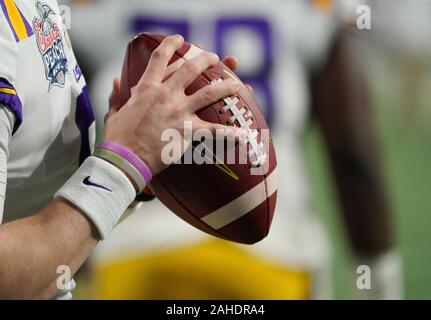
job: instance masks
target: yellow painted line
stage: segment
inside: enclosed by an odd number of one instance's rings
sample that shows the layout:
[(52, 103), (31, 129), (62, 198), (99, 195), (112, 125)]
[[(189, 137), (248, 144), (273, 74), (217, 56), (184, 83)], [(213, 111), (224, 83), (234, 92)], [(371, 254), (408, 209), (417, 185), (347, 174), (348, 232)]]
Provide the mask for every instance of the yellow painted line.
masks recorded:
[(218, 168), (225, 173), (235, 180), (237, 181), (239, 180), (239, 176), (226, 165), (224, 164), (215, 164), (217, 168)]
[(223, 69), (224, 73), (225, 73), (230, 77), (235, 80), (238, 80), (238, 78), (232, 73), (225, 69)]
[[(222, 163), (223, 161), (209, 149), (206, 145), (202, 143), (203, 146), (207, 152), (211, 154), (211, 156), (215, 157), (216, 158), (216, 162), (215, 161), (214, 165), (223, 172), (228, 175), (233, 179), (237, 181), (239, 180), (239, 176), (230, 168), (226, 165), (227, 164)], [(213, 162), (213, 159), (209, 158), (205, 152), (205, 158), (211, 162)], [(194, 149), (197, 147), (192, 146), (194, 151)], [(221, 163), (217, 163), (218, 162), (222, 162)]]

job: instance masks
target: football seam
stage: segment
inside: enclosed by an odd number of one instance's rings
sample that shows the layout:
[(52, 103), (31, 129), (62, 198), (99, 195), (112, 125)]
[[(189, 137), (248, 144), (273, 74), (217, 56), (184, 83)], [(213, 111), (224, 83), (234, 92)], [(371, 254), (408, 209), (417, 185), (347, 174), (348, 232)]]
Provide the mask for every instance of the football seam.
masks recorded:
[(269, 196), (268, 191), (267, 176), (265, 175), (264, 183), (265, 189), (265, 199), (266, 213), (267, 211), (266, 218), (266, 226), (265, 231), (266, 229), (266, 236), (269, 232), (269, 218), (270, 214), (269, 209)]
[(131, 56), (133, 44), (133, 41), (132, 41), (129, 46), (128, 56), (127, 61), (128, 59), (127, 64), (128, 65), (127, 67), (128, 77), (127, 82), (128, 80), (127, 86), (128, 84), (128, 88), (129, 100), (131, 96)]
[[(270, 214), (269, 205), (270, 197), (269, 199), (268, 189), (267, 178), (269, 174), (267, 173), (265, 174), (264, 175), (265, 197), (266, 215), (266, 236), (269, 232), (270, 227), (269, 218)], [(262, 129), (261, 124), (259, 120), (255, 117), (255, 121), (256, 121), (258, 126), (261, 131)], [(268, 163), (269, 166), (270, 164), (270, 151), (267, 159)], [(259, 108), (260, 109), (259, 105), (256, 103), (255, 103)], [(261, 135), (261, 141), (262, 139), (262, 133)], [(263, 114), (261, 110), (260, 110), (262, 114)]]
[[(264, 174), (264, 186), (266, 215), (266, 223), (265, 230), (266, 236), (269, 232), (269, 214), (270, 216), (268, 201), (269, 201), (268, 196), (267, 174)], [(215, 108), (211, 105), (211, 107), (217, 115), (220, 123), (221, 119), (219, 114)], [(260, 122), (255, 118), (259, 131), (263, 130), (262, 129)], [(248, 212), (238, 219), (232, 222), (233, 223), (238, 221), (247, 216), (250, 212)], [(210, 84), (211, 82), (210, 78), (209, 80), (206, 75), (202, 73), (201, 76), (203, 76)], [(210, 228), (216, 231), (221, 233), (223, 228), (219, 229), (215, 229), (210, 226)], [(239, 97), (240, 97), (242, 101), (246, 101), (245, 100), (239, 93), (235, 95)], [(200, 221), (201, 219), (202, 218), (197, 217)], [(257, 102), (255, 106), (258, 106)], [(225, 227), (231, 224), (231, 223), (225, 226)], [(268, 158), (268, 162), (270, 161)], [(194, 214), (192, 215), (196, 217)], [(254, 208), (252, 211), (255, 210)]]
[[(269, 207), (268, 189), (267, 180), (268, 174), (264, 174), (264, 184), (266, 215), (266, 226), (265, 230), (267, 235), (269, 232), (269, 214), (270, 216)], [(221, 122), (220, 116), (216, 109), (210, 104), (211, 109), (216, 113), (219, 122)], [(261, 131), (262, 129), (260, 121), (256, 117), (255, 119), (256, 123), (259, 130)], [(208, 82), (208, 86), (212, 81), (203, 73), (200, 75)], [(222, 234), (224, 233), (219, 230), (224, 228), (219, 229), (215, 229), (203, 222), (203, 223), (209, 227), (213, 230)], [(160, 43), (149, 35), (143, 35), (150, 39), (154, 42)], [(197, 219), (202, 222), (202, 219), (194, 214), (191, 214)], [(179, 202), (177, 198), (174, 194), (169, 191), (170, 194), (175, 198), (177, 202)], [(183, 58), (175, 51), (174, 55), (179, 58)], [(246, 100), (239, 94), (236, 95), (241, 98), (242, 102)], [(192, 212), (190, 209), (182, 205), (188, 212)], [(167, 189), (163, 179), (161, 179), (166, 190)], [(236, 222), (242, 218), (235, 220)], [(248, 213), (243, 216), (244, 218)], [(258, 106), (257, 102), (255, 106)]]

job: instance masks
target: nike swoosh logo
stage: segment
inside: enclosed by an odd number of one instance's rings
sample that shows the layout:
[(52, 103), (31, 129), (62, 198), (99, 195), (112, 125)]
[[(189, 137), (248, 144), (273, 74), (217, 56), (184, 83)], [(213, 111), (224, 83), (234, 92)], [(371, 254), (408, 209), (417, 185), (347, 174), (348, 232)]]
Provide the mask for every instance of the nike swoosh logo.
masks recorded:
[(104, 186), (93, 182), (91, 181), (90, 180), (91, 176), (87, 176), (83, 181), (83, 182), (85, 185), (95, 187), (106, 190), (107, 191), (111, 192), (113, 191)]

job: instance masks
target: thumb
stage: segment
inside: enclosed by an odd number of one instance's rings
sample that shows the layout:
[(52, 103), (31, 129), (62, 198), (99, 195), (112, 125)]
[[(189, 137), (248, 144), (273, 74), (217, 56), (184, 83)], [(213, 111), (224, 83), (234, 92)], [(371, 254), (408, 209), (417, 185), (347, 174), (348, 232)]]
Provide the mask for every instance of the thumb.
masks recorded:
[(113, 81), (113, 88), (111, 94), (109, 98), (109, 110), (111, 111), (112, 109), (117, 110), (121, 107), (120, 90), (120, 80), (119, 78), (115, 78)]

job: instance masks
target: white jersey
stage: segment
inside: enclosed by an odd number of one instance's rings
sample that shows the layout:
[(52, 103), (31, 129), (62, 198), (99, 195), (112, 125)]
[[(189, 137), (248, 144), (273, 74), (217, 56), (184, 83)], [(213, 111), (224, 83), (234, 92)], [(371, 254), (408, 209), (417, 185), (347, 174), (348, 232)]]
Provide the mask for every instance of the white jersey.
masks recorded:
[[(104, 61), (93, 86), (96, 111), (101, 117), (106, 113), (106, 97), (112, 86), (112, 79), (120, 74), (126, 44), (133, 35), (141, 31), (169, 34), (180, 33), (190, 42), (203, 44), (206, 49), (217, 52), (220, 56), (236, 55), (241, 63), (237, 73), (244, 81), (251, 84), (271, 126), (277, 154), (280, 185), (279, 184), (277, 208), (269, 237), (259, 244), (243, 248), (278, 262), (283, 261), (292, 267), (309, 268), (327, 262), (328, 254), (325, 235), (312, 212), (310, 195), (301, 147), (300, 138), (308, 118), (308, 72), (325, 61), (335, 29), (335, 22), (305, 0), (286, 1), (278, 0), (226, 0), (194, 1), (188, 0), (126, 1), (105, 0), (72, 11), (72, 35), (85, 55), (93, 54), (92, 62)], [(113, 232), (112, 237), (98, 248), (99, 257), (111, 258), (117, 254), (123, 255), (169, 249), (182, 246), (206, 238), (203, 233), (192, 228), (171, 213), (159, 203), (142, 204), (143, 214), (136, 214), (128, 219)]]
[(95, 123), (86, 88), (85, 81), (75, 58), (55, 0), (0, 0), (0, 104), (9, 108), (14, 113), (13, 134), (10, 142), (1, 140), (2, 146), (8, 146), (7, 175), (6, 198), (3, 221), (9, 221), (35, 213), (51, 201), (54, 194), (66, 181), (79, 166), (79, 162), (89, 155), (93, 147), (95, 132)]
[(431, 53), (431, 45), (429, 40), (431, 36), (431, 2), (428, 0), (413, 0), (409, 1), (395, 0), (381, 0), (373, 3), (373, 31), (371, 35), (379, 48), (383, 47), (384, 49), (392, 54), (396, 54), (412, 60), (430, 61)]

